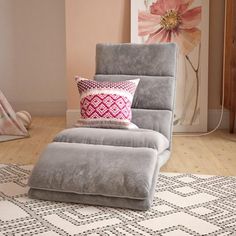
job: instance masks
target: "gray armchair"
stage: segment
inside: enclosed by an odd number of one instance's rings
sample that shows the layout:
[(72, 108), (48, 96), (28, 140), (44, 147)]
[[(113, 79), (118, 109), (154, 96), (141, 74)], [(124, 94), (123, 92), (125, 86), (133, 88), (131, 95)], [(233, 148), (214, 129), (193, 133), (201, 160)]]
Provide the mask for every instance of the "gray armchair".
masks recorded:
[(29, 180), (29, 197), (47, 200), (73, 202), (89, 204), (145, 210), (151, 206), (155, 190), (159, 170), (170, 157), (173, 115), (175, 92), (176, 44), (155, 44), (151, 45), (131, 44), (98, 44), (96, 51), (96, 71), (95, 80), (104, 81), (116, 81), (140, 78), (140, 82), (136, 91), (132, 106), (132, 121), (141, 129), (135, 130), (103, 129), (97, 128), (73, 128), (62, 131), (55, 137), (53, 142), (46, 147), (34, 169)]

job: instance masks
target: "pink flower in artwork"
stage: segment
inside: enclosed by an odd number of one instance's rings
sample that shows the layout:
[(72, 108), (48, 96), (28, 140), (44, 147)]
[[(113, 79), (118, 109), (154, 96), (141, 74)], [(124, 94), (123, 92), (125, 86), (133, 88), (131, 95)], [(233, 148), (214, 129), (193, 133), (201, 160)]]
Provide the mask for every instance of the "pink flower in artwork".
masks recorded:
[(139, 36), (148, 36), (146, 43), (167, 42), (175, 42), (179, 45), (181, 50), (184, 55), (186, 55), (190, 52), (199, 44), (201, 36), (201, 31), (197, 27), (201, 20), (201, 7), (196, 7), (189, 9), (192, 4), (195, 0), (157, 0), (149, 7), (149, 11), (140, 11), (138, 17), (138, 24)]

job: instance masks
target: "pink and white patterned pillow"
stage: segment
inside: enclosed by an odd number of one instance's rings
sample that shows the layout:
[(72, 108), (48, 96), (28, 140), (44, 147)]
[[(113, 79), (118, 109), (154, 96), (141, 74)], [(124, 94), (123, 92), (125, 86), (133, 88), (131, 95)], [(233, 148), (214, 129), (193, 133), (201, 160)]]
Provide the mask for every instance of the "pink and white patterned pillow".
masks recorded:
[(130, 80), (117, 82), (102, 81), (98, 81), (90, 80), (80, 77), (75, 77), (80, 95), (80, 105), (81, 117), (77, 122), (76, 126), (104, 128), (120, 128), (127, 129), (138, 128), (135, 124), (131, 123), (132, 114), (131, 109), (132, 102), (135, 91), (139, 82), (139, 79)]

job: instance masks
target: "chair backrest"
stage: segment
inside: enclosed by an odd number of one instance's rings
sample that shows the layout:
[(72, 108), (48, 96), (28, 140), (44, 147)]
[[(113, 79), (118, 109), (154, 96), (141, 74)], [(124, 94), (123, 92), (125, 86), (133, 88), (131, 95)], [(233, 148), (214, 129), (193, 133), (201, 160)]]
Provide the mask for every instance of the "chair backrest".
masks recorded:
[(166, 44), (98, 44), (96, 48), (96, 71), (95, 80), (102, 81), (114, 81), (127, 80), (137, 78), (141, 79), (134, 97), (132, 108), (132, 122), (136, 124), (141, 128), (152, 129), (162, 133), (171, 141), (173, 122), (173, 116), (175, 96), (176, 72), (176, 45), (172, 43)]

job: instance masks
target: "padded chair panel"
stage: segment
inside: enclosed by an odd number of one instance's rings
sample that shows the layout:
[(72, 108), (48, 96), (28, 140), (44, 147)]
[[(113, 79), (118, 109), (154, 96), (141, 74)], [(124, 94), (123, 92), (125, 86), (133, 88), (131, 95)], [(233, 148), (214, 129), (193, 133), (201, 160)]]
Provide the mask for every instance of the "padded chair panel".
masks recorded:
[(159, 76), (175, 76), (176, 70), (176, 45), (172, 43), (166, 44), (98, 44), (96, 48), (96, 74), (119, 74), (136, 75)]
[(70, 143), (54, 143), (49, 144), (42, 154), (37, 164), (33, 170), (28, 183), (30, 187), (29, 194), (30, 198), (35, 198), (59, 201), (66, 201), (118, 207), (125, 207), (142, 210), (148, 209), (151, 205), (154, 194), (157, 178), (156, 178), (159, 168), (157, 154), (156, 150), (149, 148), (115, 147), (113, 146)]
[(97, 75), (93, 78), (98, 81), (121, 81), (133, 79), (140, 78), (140, 82), (139, 83), (136, 91), (134, 97), (132, 105), (133, 108), (145, 109), (160, 110), (172, 110), (174, 105), (173, 102), (174, 99), (175, 79), (174, 77), (152, 76), (117, 75)]
[(141, 148), (141, 147), (154, 149), (161, 153), (169, 147), (169, 143), (168, 139), (161, 134), (152, 130), (135, 129), (131, 130), (117, 129), (88, 128), (69, 128), (71, 129), (66, 129), (62, 131), (54, 137), (54, 142), (79, 143), (85, 144), (104, 145), (126, 147), (134, 147)]
[[(153, 197), (142, 200), (125, 198), (123, 198), (102, 196), (100, 195), (85, 195), (67, 192), (55, 191), (51, 191), (34, 188), (30, 188), (28, 194), (29, 197), (35, 199), (64, 202), (70, 202), (82, 204), (86, 204), (98, 206), (104, 206), (122, 208), (126, 208), (134, 210), (148, 210), (151, 206), (153, 199), (154, 193), (150, 194)], [(152, 191), (154, 192), (155, 191), (155, 187), (156, 181), (155, 183)], [(156, 173), (156, 177), (158, 173), (158, 171), (157, 170)]]
[(161, 133), (162, 134), (169, 140), (171, 140), (172, 126), (171, 127), (172, 119), (172, 112), (167, 110), (156, 110), (138, 109), (132, 109), (132, 122), (138, 126), (139, 128), (146, 129), (154, 130)]

